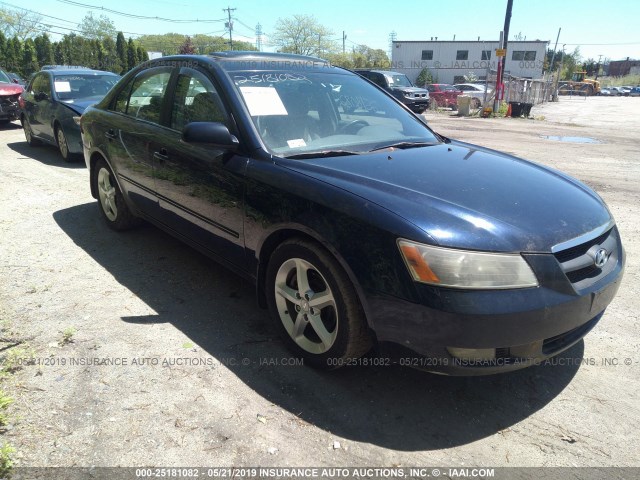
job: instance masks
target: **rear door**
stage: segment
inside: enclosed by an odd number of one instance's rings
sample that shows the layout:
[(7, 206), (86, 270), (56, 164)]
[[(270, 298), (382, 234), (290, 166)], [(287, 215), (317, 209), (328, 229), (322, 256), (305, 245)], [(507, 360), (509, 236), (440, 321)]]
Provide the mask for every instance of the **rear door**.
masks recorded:
[(165, 128), (161, 126), (165, 110), (166, 94), (173, 68), (169, 67), (158, 67), (142, 71), (121, 90), (110, 107), (112, 113), (109, 117), (109, 124), (101, 127), (106, 139), (107, 154), (122, 189), (126, 191), (130, 199), (142, 212), (153, 217), (158, 217), (158, 203), (153, 168), (153, 157), (149, 146), (165, 134)]

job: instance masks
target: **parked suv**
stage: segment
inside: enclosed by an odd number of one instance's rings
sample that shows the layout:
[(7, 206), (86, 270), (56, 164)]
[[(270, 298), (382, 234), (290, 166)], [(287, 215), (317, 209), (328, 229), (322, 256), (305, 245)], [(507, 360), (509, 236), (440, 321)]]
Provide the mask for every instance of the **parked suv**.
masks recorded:
[(427, 90), (414, 86), (405, 74), (391, 71), (356, 69), (356, 73), (372, 81), (372, 82), (386, 90), (406, 105), (413, 111), (417, 113), (423, 113), (429, 106), (429, 93)]

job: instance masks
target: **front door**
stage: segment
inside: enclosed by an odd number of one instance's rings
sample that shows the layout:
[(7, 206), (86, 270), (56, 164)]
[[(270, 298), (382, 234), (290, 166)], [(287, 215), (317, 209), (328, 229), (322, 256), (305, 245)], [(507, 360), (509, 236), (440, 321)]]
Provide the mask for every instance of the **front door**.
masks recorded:
[(155, 139), (151, 146), (151, 153), (154, 159), (156, 183), (162, 220), (170, 228), (217, 256), (240, 267), (244, 267), (243, 203), (244, 182), (247, 159), (225, 149), (206, 144), (187, 143), (181, 140), (181, 133), (185, 125), (191, 122), (220, 122), (230, 128), (229, 116), (213, 83), (204, 72), (190, 68), (181, 68), (172, 97), (168, 125), (164, 135)]

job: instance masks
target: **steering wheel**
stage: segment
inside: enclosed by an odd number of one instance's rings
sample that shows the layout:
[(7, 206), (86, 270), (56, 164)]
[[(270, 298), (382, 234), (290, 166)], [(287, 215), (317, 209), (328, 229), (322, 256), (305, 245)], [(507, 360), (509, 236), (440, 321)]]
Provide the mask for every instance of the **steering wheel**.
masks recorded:
[(341, 127), (338, 132), (348, 134), (350, 133), (355, 134), (362, 128), (370, 125), (369, 123), (363, 120), (354, 120)]

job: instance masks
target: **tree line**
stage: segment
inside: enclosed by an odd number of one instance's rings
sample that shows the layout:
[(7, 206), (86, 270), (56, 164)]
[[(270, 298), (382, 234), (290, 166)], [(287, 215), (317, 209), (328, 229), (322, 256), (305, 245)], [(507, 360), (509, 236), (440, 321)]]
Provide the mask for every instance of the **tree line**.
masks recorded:
[(122, 74), (144, 61), (148, 59), (147, 53), (142, 46), (130, 38), (126, 40), (122, 32), (117, 32), (115, 42), (111, 37), (95, 38), (88, 38), (74, 33), (66, 35), (59, 41), (51, 41), (47, 33), (22, 40), (17, 37), (8, 38), (0, 31), (0, 67), (6, 71), (17, 73), (25, 79), (45, 65), (75, 65)]
[[(182, 54), (207, 54), (212, 52), (230, 50), (230, 44), (225, 37), (200, 34), (190, 36), (174, 33), (143, 35), (135, 39), (125, 37), (122, 31), (117, 31), (114, 23), (106, 16), (95, 17), (89, 12), (73, 32), (65, 35), (58, 41), (51, 40), (41, 19), (37, 14), (0, 8), (0, 68), (26, 78), (46, 65), (75, 65), (122, 74), (148, 59), (148, 52), (159, 52), (163, 55)], [(313, 16), (293, 15), (292, 17), (279, 19), (267, 43), (280, 52), (308, 55), (324, 58), (337, 66), (348, 68), (389, 68), (390, 61), (385, 51), (353, 43), (347, 48), (344, 38), (336, 39), (334, 32), (319, 23)], [(257, 50), (250, 42), (234, 40), (233, 44), (234, 50)]]

